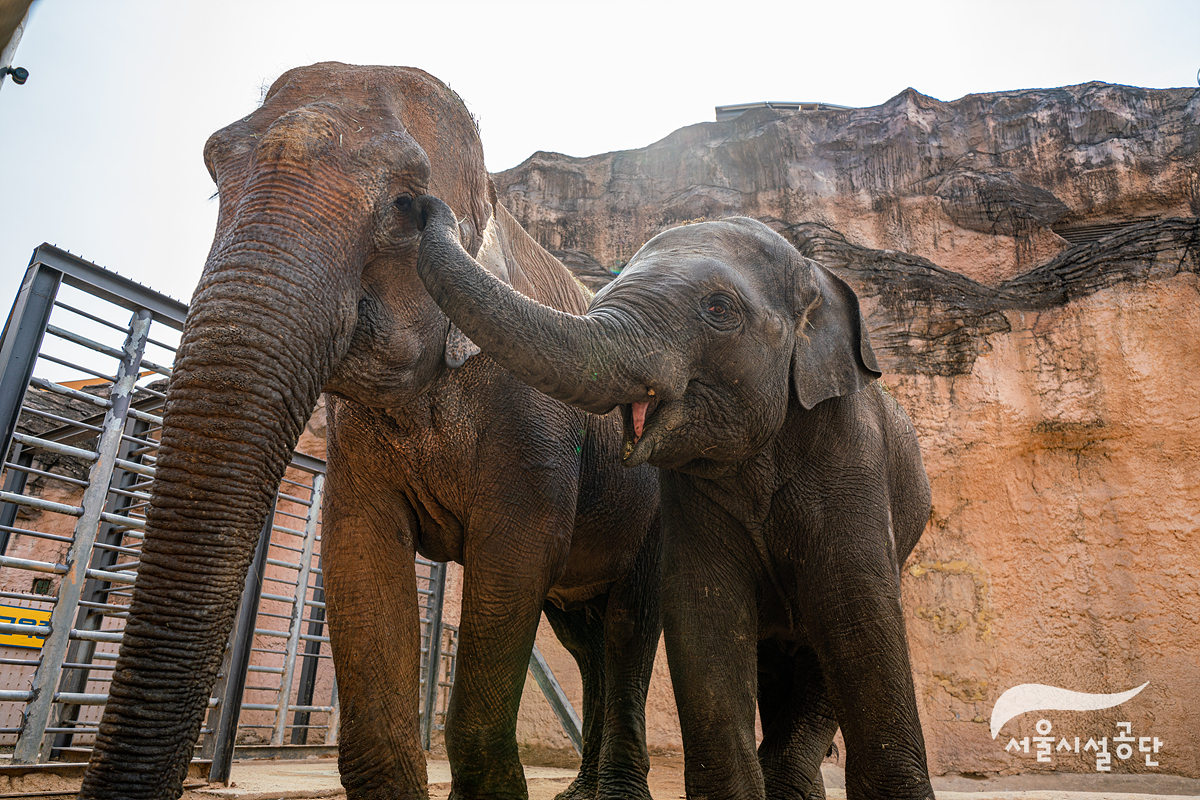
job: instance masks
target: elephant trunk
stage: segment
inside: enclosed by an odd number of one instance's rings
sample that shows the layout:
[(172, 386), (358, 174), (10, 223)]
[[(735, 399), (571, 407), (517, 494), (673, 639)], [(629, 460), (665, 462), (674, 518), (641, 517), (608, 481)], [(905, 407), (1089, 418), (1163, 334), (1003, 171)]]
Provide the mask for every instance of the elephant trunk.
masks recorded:
[(288, 232), (289, 222), (248, 213), (248, 221), (219, 236), (190, 308), (169, 389), (140, 566), (110, 693), (80, 798), (178, 797), (217, 675), (250, 562), (279, 483), (303, 427), (353, 330), (358, 275), (342, 265), (362, 248), (346, 236), (315, 244), (299, 245), (319, 224), (310, 217)]
[(487, 354), (528, 385), (558, 400), (592, 413), (603, 414), (622, 403), (645, 403), (663, 383), (647, 376), (664, 374), (661, 355), (631, 333), (631, 320), (618, 319), (619, 313), (608, 309), (578, 317), (543, 305), (521, 294), (480, 266), (459, 244), (454, 214), (442, 201), (428, 195), (414, 200), (414, 216), (422, 232), (417, 271), (431, 295), (451, 320)]

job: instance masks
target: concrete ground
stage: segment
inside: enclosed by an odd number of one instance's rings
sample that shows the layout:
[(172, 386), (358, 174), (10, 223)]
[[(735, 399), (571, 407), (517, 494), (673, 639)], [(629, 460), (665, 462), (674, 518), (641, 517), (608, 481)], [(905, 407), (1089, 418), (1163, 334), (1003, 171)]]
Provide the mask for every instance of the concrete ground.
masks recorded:
[[(938, 777), (932, 781), (939, 800), (1177, 800), (1200, 797), (1200, 780), (1165, 775), (1045, 773), (975, 779), (962, 776)], [(241, 761), (234, 764), (230, 786), (208, 784), (192, 778), (185, 785), (184, 800), (289, 800), (293, 798), (344, 798), (337, 772), (336, 759), (318, 759), (303, 761)], [(34, 769), (19, 776), (0, 776), (0, 800), (35, 797), (44, 800), (74, 797), (82, 771), (68, 777), (59, 770)], [(681, 756), (654, 756), (649, 778), (651, 791), (656, 800), (678, 800), (684, 797), (683, 761)], [(525, 768), (530, 800), (551, 800), (571, 783), (575, 770), (529, 766)], [(431, 800), (446, 800), (450, 787), (449, 765), (443, 761), (430, 761), (428, 767)], [(823, 769), (829, 800), (845, 800), (844, 774), (840, 767), (826, 764)]]

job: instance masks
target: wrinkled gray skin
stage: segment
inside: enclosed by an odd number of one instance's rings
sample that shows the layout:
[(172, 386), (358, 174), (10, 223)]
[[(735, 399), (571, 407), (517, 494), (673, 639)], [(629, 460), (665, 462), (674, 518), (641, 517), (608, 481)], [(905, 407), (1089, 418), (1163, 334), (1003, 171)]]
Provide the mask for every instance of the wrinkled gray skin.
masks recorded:
[(425, 760), (418, 738), (419, 627), (413, 556), (461, 562), (464, 574), (457, 675), (445, 731), (455, 798), (524, 798), (526, 791), (515, 738), (517, 711), (541, 611), (580, 663), (584, 681), (584, 764), (569, 796), (647, 797), (644, 702), (659, 632), (656, 474), (620, 468), (620, 419), (587, 416), (532, 390), (474, 349), (434, 304), (415, 274), (419, 237), (408, 210), (413, 197), (436, 190), (458, 211), (456, 225), (471, 252), (521, 292), (559, 309), (583, 311), (587, 300), (567, 271), (533, 242), (496, 201), (475, 127), (460, 98), (432, 77), (416, 69), (321, 64), (289, 71), (274, 83), (260, 108), (210, 137), (204, 159), (220, 190), (220, 212), (212, 249), (191, 305), (168, 394), (142, 561), (108, 701), (81, 798), (178, 798), (255, 545), (292, 449), (322, 390), (331, 393), (322, 550), (328, 618), (341, 705), (339, 768), (350, 799), (427, 797)]
[[(819, 768), (840, 722), (847, 744), (847, 792), (849, 798), (927, 798), (931, 793), (900, 604), (900, 566), (919, 538), (929, 514), (930, 494), (914, 431), (904, 412), (873, 380), (880, 375), (855, 296), (848, 286), (753, 219), (737, 218), (668, 230), (646, 243), (614, 282), (597, 294), (585, 316), (567, 314), (527, 301), (480, 269), (459, 245), (453, 219), (439, 199), (419, 197), (413, 212), (423, 232), (418, 269), (430, 292), (455, 323), (489, 354), (531, 385), (577, 407), (603, 414), (619, 404), (624, 418), (626, 465), (649, 463), (661, 468), (664, 532), (664, 633), (684, 741), (686, 789), (691, 798), (823, 797)], [(764, 739), (755, 753), (755, 701), (762, 716)]]

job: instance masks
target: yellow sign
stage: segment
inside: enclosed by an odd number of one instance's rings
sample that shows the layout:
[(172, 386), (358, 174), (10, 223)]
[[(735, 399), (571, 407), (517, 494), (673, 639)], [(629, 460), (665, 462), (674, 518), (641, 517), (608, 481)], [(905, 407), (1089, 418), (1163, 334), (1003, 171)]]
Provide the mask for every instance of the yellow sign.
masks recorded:
[(0, 622), (21, 625), (30, 627), (31, 631), (28, 635), (13, 633), (0, 633), (0, 645), (40, 649), (50, 629), (49, 624), (51, 612), (42, 610), (7, 606), (0, 605)]

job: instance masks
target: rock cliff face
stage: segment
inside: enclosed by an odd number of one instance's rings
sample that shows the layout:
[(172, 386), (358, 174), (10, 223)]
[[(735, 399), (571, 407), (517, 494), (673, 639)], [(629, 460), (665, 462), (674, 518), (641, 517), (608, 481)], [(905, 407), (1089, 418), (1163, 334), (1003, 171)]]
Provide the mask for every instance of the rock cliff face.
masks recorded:
[(522, 224), (550, 250), (583, 252), (607, 268), (619, 267), (654, 233), (688, 220), (743, 214), (785, 226), (801, 222), (825, 225), (864, 247), (902, 250), (984, 283), (996, 283), (1045, 262), (1091, 228), (1159, 218), (1200, 215), (1200, 179), (1197, 175), (1200, 97), (1193, 89), (1153, 90), (1093, 83), (1059, 89), (973, 95), (946, 104), (910, 89), (875, 108), (790, 113), (759, 108), (728, 122), (704, 123), (681, 129), (649, 147), (579, 159), (540, 151), (516, 168), (494, 176), (501, 198)]
[[(973, 96), (945, 104), (909, 89), (877, 108), (813, 112), (753, 111), (731, 122), (694, 124), (644, 149), (583, 158), (541, 153), (495, 178), (500, 199), (541, 243), (598, 284), (657, 232), (685, 221), (744, 213), (767, 222), (807, 255), (845, 278), (859, 292), (886, 383), (917, 425), (934, 493), (930, 525), (903, 573), (908, 630), (931, 767), (935, 772), (1096, 771), (1102, 737), (1114, 772), (1161, 772), (1200, 777), (1200, 736), (1194, 722), (1200, 697), (1200, 551), (1200, 346), (1200, 93), (1189, 89), (1151, 90), (1096, 84)], [(1020, 683), (1041, 683), (1092, 693), (1122, 692), (1149, 682), (1141, 694), (1117, 708), (1092, 712), (1038, 711), (1016, 717), (992, 739), (988, 720), (999, 694)], [(651, 744), (670, 747), (672, 724), (651, 719)], [(669, 717), (669, 692), (659, 682), (651, 705)], [(1038, 736), (1049, 737), (1053, 750), (1039, 758)]]

